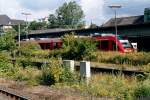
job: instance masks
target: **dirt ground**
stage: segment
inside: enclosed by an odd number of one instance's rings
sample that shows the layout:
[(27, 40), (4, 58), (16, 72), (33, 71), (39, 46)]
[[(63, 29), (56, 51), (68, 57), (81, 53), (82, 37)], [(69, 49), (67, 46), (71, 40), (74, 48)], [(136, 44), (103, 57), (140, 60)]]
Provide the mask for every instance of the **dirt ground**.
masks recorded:
[(0, 79), (0, 87), (4, 87), (12, 90), (13, 92), (14, 90), (16, 94), (17, 93), (21, 95), (25, 95), (27, 97), (31, 100), (112, 100), (108, 98), (100, 98), (92, 97), (88, 95), (83, 94), (73, 90), (69, 89), (57, 89), (46, 86), (30, 86), (28, 85), (24, 82), (19, 82), (8, 80), (1, 78)]

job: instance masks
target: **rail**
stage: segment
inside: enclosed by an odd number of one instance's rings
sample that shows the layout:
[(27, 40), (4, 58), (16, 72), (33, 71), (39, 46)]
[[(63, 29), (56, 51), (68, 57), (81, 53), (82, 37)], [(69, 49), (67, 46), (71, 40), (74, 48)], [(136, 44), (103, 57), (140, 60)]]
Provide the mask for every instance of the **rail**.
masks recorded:
[[(103, 73), (110, 73), (117, 74), (122, 73), (126, 75), (139, 75), (137, 74), (145, 75), (145, 73), (146, 72), (137, 70), (125, 69), (121, 69), (113, 67), (101, 66), (96, 66), (92, 65), (91, 68), (91, 72), (94, 74), (102, 72)], [(77, 71), (78, 69), (79, 71), (80, 66), (81, 65), (77, 64), (75, 66)]]
[(8, 98), (10, 99), (8, 100), (30, 100), (28, 97), (24, 96), (19, 93), (18, 93), (15, 91), (11, 89), (9, 89), (5, 87), (0, 87), (0, 94)]
[[(112, 73), (117, 74), (121, 72), (122, 73), (128, 75), (137, 75), (138, 74), (145, 75), (145, 73), (146, 72), (142, 71), (136, 69), (132, 70), (134, 69), (120, 69), (116, 67), (112, 67), (108, 66), (110, 67), (105, 66), (95, 65), (91, 65), (91, 69), (92, 73), (101, 73), (99, 72)], [(43, 64), (50, 64), (50, 62), (32, 62), (33, 65), (38, 66), (39, 69)], [(79, 64), (75, 64), (76, 71), (77, 70), (79, 70), (80, 66)]]

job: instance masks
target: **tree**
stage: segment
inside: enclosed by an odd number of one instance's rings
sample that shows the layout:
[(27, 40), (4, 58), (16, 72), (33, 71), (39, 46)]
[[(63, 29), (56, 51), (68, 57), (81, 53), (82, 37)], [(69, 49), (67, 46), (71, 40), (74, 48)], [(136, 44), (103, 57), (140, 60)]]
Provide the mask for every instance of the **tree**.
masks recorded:
[[(22, 32), (19, 32), (23, 35), (27, 34), (26, 33), (26, 29), (25, 31), (26, 28), (26, 25), (24, 24), (20, 24), (20, 31)], [(19, 25), (14, 25), (13, 28), (17, 33), (19, 30)]]
[(93, 39), (87, 38), (81, 38), (77, 37), (77, 39), (73, 34), (71, 35), (66, 35), (62, 38), (63, 42), (63, 48), (65, 52), (64, 53), (62, 56), (63, 58), (68, 59), (75, 60), (73, 59), (78, 60), (85, 60), (83, 59), (87, 56), (90, 56), (91, 52), (95, 51), (96, 49), (97, 42), (92, 40)]
[(48, 19), (49, 23), (48, 24), (48, 28), (58, 28), (59, 27), (57, 18), (56, 17), (54, 14), (50, 14)]
[(83, 20), (84, 16), (83, 9), (82, 11), (81, 6), (80, 6), (74, 1), (72, 1), (68, 3), (65, 3), (60, 7), (56, 10), (56, 15), (52, 15), (52, 13), (49, 17), (49, 23), (50, 27), (53, 27), (58, 26), (62, 28), (78, 28), (82, 26), (83, 27), (85, 23), (84, 22)]
[(7, 31), (7, 33), (3, 34), (0, 38), (0, 51), (6, 50), (7, 51), (14, 51), (12, 50), (16, 49), (16, 42), (14, 38), (16, 34), (15, 33), (14, 31)]
[(38, 30), (46, 28), (47, 26), (46, 22), (40, 22), (32, 21), (29, 26), (29, 30)]
[(96, 28), (99, 27), (95, 24), (91, 23), (90, 27), (88, 28)]

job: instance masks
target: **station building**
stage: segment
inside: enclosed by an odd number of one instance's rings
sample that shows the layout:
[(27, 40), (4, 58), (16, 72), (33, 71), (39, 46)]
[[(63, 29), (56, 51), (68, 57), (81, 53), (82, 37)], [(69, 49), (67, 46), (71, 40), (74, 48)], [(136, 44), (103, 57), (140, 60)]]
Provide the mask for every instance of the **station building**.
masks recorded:
[(23, 24), (26, 22), (22, 21), (24, 20), (12, 19), (6, 15), (0, 15), (0, 34), (3, 34), (5, 30), (12, 29), (13, 27), (14, 26), (19, 24)]
[[(145, 8), (144, 15), (134, 16), (125, 17), (117, 18), (117, 25), (118, 34), (124, 36), (128, 37), (128, 39), (132, 42), (138, 43), (137, 44), (139, 50), (150, 51), (150, 44), (149, 46), (150, 40), (150, 8)], [(115, 33), (115, 26), (114, 28), (115, 24), (113, 23), (115, 23), (115, 19), (113, 18), (109, 20), (109, 21), (102, 25), (102, 27), (105, 29), (101, 30), (106, 33), (113, 33), (111, 32)]]
[[(139, 51), (150, 51), (150, 17), (150, 8), (145, 8), (144, 13), (145, 14), (137, 16), (133, 16), (117, 18), (117, 25), (118, 35), (124, 36), (128, 38), (132, 43), (137, 43), (137, 47)], [(62, 36), (67, 33), (67, 34), (73, 32), (77, 34), (75, 35), (83, 35), (85, 36), (90, 35), (96, 33), (114, 33), (115, 35), (115, 20), (116, 19), (112, 18), (109, 20), (104, 24), (99, 27), (94, 28), (82, 29), (74, 29), (76, 30), (68, 29), (53, 29), (41, 30), (31, 31), (31, 32), (28, 36), (28, 38), (49, 38), (58, 37)], [(22, 35), (21, 38), (21, 39), (25, 39), (26, 37), (26, 35)], [(17, 36), (16, 38), (18, 38)]]

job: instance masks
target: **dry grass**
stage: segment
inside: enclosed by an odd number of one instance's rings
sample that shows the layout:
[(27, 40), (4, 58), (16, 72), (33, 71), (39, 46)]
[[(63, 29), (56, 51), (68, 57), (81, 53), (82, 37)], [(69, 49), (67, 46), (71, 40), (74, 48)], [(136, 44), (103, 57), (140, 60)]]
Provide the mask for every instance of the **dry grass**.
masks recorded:
[(91, 55), (86, 57), (86, 59), (92, 61), (102, 63), (107, 63), (118, 64), (125, 65), (123, 64), (128, 65), (136, 66), (147, 65), (149, 62), (150, 64), (150, 53), (142, 52), (126, 53), (110, 52), (104, 52), (98, 51), (96, 52), (92, 52)]

